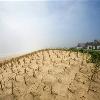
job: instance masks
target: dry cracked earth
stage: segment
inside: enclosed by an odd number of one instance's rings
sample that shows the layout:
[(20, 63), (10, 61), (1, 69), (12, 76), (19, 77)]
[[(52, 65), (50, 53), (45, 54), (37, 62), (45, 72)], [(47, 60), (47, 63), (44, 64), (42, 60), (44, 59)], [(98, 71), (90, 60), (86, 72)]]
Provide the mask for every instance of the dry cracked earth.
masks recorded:
[(73, 52), (61, 50), (41, 50), (36, 52), (35, 52), (22, 56), (15, 58), (13, 58), (7, 61), (2, 62), (0, 65), (0, 100), (100, 100), (100, 69), (94, 76), (94, 80), (95, 81), (91, 80), (91, 76), (93, 76), (94, 67), (92, 63), (88, 63), (87, 64), (86, 59), (88, 59), (88, 55), (80, 53)]

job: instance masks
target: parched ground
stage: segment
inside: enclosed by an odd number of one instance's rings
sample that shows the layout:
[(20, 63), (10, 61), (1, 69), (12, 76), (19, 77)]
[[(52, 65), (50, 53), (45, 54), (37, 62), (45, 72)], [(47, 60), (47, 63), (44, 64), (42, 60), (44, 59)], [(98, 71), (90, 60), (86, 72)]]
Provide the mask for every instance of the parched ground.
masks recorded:
[(89, 55), (79, 53), (78, 56), (76, 52), (73, 52), (61, 50), (42, 50), (40, 51), (34, 52), (23, 56), (11, 59), (12, 60), (4, 61), (4, 62), (0, 64), (0, 100), (100, 100), (100, 69), (94, 76), (93, 73), (95, 69), (92, 63), (87, 63), (86, 60), (88, 56)]

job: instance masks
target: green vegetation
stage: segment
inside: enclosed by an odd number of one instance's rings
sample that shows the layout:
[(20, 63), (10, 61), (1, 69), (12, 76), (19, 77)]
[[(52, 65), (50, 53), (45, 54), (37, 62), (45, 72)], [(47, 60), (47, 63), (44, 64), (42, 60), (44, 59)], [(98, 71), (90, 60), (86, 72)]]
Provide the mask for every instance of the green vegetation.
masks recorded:
[(90, 60), (91, 62), (96, 64), (98, 68), (99, 66), (100, 68), (100, 51), (89, 51), (89, 54), (91, 54), (91, 59)]
[(72, 48), (68, 50), (70, 50), (76, 52), (86, 53), (90, 55), (91, 56), (89, 60), (89, 62), (94, 63), (96, 67), (100, 67), (100, 51), (90, 50), (82, 49), (78, 49)]

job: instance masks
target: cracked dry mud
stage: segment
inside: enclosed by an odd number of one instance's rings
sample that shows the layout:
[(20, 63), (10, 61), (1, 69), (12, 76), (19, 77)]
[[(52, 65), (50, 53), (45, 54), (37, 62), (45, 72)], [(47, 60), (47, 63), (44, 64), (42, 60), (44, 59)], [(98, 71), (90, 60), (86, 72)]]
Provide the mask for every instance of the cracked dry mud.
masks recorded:
[(94, 81), (91, 81), (91, 77), (93, 73), (94, 68), (92, 63), (88, 63), (86, 62), (87, 56), (80, 53), (79, 52), (78, 57), (76, 52), (73, 52), (61, 50), (42, 50), (40, 51), (34, 52), (20, 57), (14, 58), (10, 59), (12, 60), (4, 61), (4, 62), (0, 64), (0, 100), (100, 100), (100, 70), (95, 76), (95, 77)]

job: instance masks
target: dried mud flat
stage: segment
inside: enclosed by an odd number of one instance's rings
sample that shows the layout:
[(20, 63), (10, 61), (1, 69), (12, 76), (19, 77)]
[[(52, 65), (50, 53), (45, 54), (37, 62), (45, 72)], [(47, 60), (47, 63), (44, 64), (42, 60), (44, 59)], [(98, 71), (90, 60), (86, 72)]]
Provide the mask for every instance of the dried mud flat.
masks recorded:
[(26, 55), (15, 58), (10, 59), (12, 60), (4, 61), (4, 62), (0, 64), (0, 100), (100, 100), (100, 71), (94, 75), (94, 81), (90, 79), (93, 75), (94, 67), (92, 63), (88, 63), (86, 62), (87, 56), (80, 53), (79, 52), (78, 56), (76, 52), (65, 51), (63, 50), (42, 50), (40, 51), (34, 52)]

